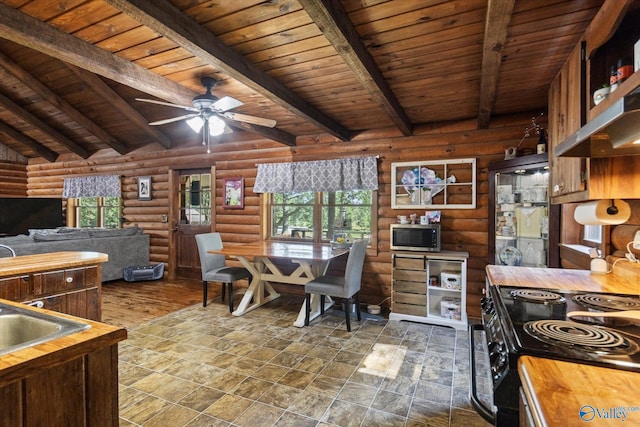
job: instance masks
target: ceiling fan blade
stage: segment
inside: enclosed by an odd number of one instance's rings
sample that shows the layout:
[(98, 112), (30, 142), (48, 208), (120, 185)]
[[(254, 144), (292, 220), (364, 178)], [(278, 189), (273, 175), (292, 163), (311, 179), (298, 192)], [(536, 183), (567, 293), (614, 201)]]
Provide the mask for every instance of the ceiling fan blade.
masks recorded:
[(228, 96), (224, 96), (213, 103), (211, 107), (213, 111), (220, 112), (224, 112), (238, 107), (244, 104), (242, 102), (234, 98)]
[(239, 113), (227, 112), (222, 114), (223, 117), (233, 120), (253, 124), (272, 128), (275, 127), (277, 122), (275, 120), (257, 117)]
[(149, 123), (149, 125), (160, 125), (175, 122), (180, 120), (187, 119), (198, 116), (200, 114), (187, 114), (189, 115), (185, 115), (171, 118), (153, 122)]
[(180, 105), (167, 102), (159, 101), (150, 99), (136, 98), (134, 98), (138, 101), (144, 102), (173, 107), (185, 109), (189, 111), (199, 111), (199, 110), (193, 107)]

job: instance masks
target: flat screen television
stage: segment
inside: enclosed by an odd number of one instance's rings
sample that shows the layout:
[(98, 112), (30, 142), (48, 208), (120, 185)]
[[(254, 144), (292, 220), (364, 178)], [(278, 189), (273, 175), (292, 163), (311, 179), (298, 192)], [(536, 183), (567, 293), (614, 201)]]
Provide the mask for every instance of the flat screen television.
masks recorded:
[(0, 198), (0, 235), (6, 235), (11, 236), (21, 234), (28, 234), (28, 229), (39, 229), (60, 227), (65, 225), (62, 203), (62, 199), (56, 198)]

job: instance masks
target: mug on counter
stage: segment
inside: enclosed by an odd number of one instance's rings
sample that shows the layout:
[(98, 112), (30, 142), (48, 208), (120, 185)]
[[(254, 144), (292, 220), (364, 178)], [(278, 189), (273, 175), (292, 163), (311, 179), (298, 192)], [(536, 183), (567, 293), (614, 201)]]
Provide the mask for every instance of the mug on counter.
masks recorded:
[(427, 216), (420, 216), (420, 224), (423, 225), (428, 225), (429, 223), (429, 217)]

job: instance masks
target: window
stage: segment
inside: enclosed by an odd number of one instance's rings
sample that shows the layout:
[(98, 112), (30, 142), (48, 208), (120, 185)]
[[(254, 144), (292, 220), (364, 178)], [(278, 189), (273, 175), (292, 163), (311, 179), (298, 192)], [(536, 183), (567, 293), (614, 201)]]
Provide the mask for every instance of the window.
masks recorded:
[(180, 176), (180, 193), (179, 197), (180, 203), (180, 220), (181, 224), (203, 225), (209, 225), (211, 222), (211, 174), (207, 171), (198, 171)]
[(121, 197), (83, 197), (69, 199), (68, 206), (68, 211), (73, 213), (69, 220), (71, 226), (80, 228), (89, 227), (120, 228), (121, 222)]
[(597, 246), (602, 243), (602, 239), (603, 225), (583, 225), (583, 240), (586, 245), (591, 246)]
[(354, 239), (365, 238), (372, 239), (372, 224), (377, 224), (375, 202), (377, 192), (370, 190), (350, 190), (331, 192), (308, 192), (288, 194), (279, 193), (267, 194), (269, 210), (270, 238), (275, 239), (302, 239), (319, 243), (333, 241), (340, 237)]

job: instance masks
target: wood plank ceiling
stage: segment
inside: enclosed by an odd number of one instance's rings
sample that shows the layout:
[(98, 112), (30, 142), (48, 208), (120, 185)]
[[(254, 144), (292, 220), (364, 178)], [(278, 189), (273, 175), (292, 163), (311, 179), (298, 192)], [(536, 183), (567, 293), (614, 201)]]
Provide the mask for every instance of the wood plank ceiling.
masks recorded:
[(548, 85), (604, 0), (399, 0), (391, 1), (377, 0), (181, 0), (159, 1), (137, 0), (0, 0), (0, 142), (26, 157), (42, 157), (54, 162), (62, 153), (87, 158), (99, 150), (111, 148), (122, 155), (152, 142), (167, 149), (198, 144), (202, 138), (189, 129), (184, 120), (153, 127), (147, 123), (189, 113), (179, 108), (140, 102), (134, 98), (148, 98), (189, 106), (193, 97), (204, 92), (199, 77), (208, 75), (222, 82), (212, 90), (215, 97), (230, 96), (245, 103), (233, 112), (276, 120), (276, 127), (271, 128), (225, 119), (234, 131), (216, 138), (222, 142), (240, 140), (259, 135), (286, 145), (295, 145), (300, 137), (326, 136), (347, 142), (360, 132), (394, 128), (398, 135), (410, 136), (416, 126), (448, 121), (477, 119), (479, 128), (488, 127), (493, 116), (546, 110)]

